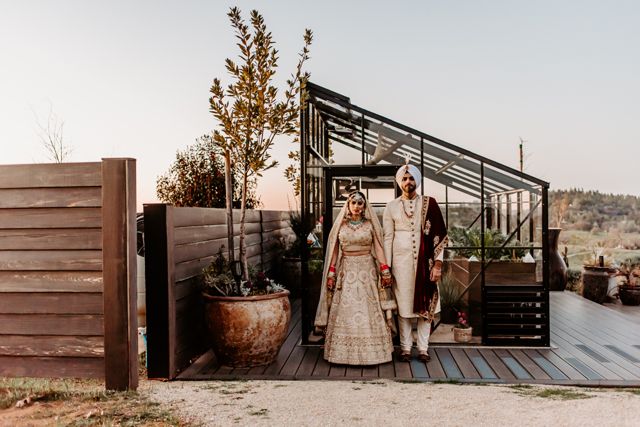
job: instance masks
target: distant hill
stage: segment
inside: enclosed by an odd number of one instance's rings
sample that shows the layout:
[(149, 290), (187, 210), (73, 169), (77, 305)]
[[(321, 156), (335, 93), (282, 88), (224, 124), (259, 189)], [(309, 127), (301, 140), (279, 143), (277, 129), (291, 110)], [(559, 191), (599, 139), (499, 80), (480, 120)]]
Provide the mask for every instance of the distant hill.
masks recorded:
[(597, 191), (586, 191), (579, 189), (549, 191), (550, 208), (550, 225), (559, 226), (566, 230), (614, 232), (619, 233), (640, 233), (640, 197), (625, 195), (618, 195), (601, 193)]

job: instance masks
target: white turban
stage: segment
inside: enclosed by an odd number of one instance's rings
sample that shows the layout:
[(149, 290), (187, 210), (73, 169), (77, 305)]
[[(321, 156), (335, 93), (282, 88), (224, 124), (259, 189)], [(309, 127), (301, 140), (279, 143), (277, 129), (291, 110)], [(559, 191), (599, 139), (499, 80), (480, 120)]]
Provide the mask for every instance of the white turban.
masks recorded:
[(402, 186), (402, 179), (405, 173), (409, 173), (414, 179), (416, 183), (416, 189), (420, 186), (422, 182), (422, 178), (421, 174), (419, 170), (416, 166), (409, 164), (401, 166), (398, 170), (396, 174), (396, 181), (401, 188)]

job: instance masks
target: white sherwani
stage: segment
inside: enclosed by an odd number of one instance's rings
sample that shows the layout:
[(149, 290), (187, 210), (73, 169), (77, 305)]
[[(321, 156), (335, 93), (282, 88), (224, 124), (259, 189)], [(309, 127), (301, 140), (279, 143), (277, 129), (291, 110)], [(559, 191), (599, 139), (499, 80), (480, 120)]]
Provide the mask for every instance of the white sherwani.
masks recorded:
[[(421, 214), (424, 197), (417, 196), (412, 200), (404, 200), (400, 197), (389, 202), (385, 208), (383, 216), (384, 246), (385, 256), (388, 264), (391, 268), (395, 279), (393, 287), (398, 306), (399, 316), (406, 318), (418, 317), (413, 310), (415, 279), (417, 260), (421, 239)], [(443, 259), (443, 250), (437, 259)]]

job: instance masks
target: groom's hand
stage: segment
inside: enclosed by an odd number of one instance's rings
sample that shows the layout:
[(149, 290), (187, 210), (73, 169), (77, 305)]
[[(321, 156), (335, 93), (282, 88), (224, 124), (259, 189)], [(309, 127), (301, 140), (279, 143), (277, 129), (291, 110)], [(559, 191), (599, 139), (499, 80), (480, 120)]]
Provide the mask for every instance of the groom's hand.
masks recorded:
[(437, 262), (436, 263), (431, 270), (430, 275), (430, 280), (433, 282), (438, 282), (441, 278), (442, 274), (441, 267), (441, 263)]

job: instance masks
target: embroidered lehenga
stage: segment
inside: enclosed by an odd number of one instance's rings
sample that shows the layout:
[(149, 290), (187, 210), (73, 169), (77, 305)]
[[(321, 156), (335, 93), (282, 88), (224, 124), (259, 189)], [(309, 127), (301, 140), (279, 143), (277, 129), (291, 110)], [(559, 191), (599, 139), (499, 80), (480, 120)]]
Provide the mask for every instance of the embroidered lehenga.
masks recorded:
[(331, 292), (326, 290), (326, 279), (323, 280), (320, 303), (316, 317), (315, 326), (321, 329), (326, 329), (324, 358), (331, 363), (355, 365), (370, 365), (391, 362), (393, 349), (390, 330), (387, 321), (396, 305), (389, 291), (382, 289), (378, 273), (379, 267), (374, 255), (374, 238), (381, 242), (381, 227), (372, 210), (368, 209), (368, 219), (357, 227), (353, 227), (348, 221), (344, 221), (344, 212), (341, 212), (333, 226), (328, 243), (325, 265), (325, 278), (334, 247), (338, 245), (338, 256), (336, 264), (336, 275), (335, 290)]

